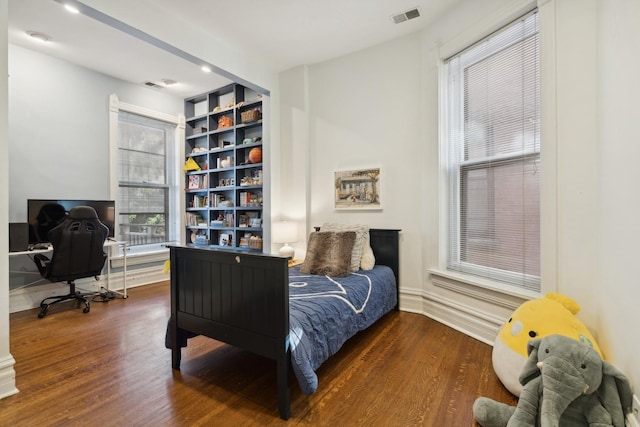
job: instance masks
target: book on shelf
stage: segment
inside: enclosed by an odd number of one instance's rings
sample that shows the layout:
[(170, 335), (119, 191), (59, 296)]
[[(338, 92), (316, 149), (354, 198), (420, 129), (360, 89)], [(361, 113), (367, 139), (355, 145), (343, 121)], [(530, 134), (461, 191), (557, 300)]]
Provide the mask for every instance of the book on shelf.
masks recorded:
[(188, 189), (199, 189), (200, 187), (200, 175), (190, 175), (188, 178)]
[(222, 206), (222, 203), (220, 202), (224, 202), (226, 200), (224, 195), (223, 195), (215, 193), (213, 195), (212, 193), (211, 203), (211, 207), (217, 207)]
[(192, 190), (197, 189), (207, 189), (209, 184), (208, 181), (208, 174), (203, 174), (205, 175), (190, 175), (188, 178), (188, 189)]
[(208, 207), (208, 196), (202, 196), (194, 195), (193, 200), (193, 207), (199, 208), (202, 207)]
[(187, 226), (197, 226), (201, 224), (204, 221), (201, 215), (196, 213), (187, 212), (185, 218), (185, 222)]
[(246, 207), (249, 205), (251, 198), (251, 193), (242, 191), (244, 192), (242, 192), (239, 193), (239, 203), (241, 207)]
[(223, 226), (228, 227), (233, 227), (234, 225), (234, 217), (233, 213), (225, 213), (223, 217)]

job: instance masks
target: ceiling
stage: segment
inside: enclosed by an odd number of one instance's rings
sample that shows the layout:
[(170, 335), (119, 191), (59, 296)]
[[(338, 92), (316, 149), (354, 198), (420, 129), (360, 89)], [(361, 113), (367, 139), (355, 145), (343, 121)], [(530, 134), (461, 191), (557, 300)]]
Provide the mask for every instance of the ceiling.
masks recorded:
[[(142, 0), (147, 5), (160, 8), (182, 20), (190, 23), (223, 43), (235, 46), (248, 54), (264, 61), (280, 72), (304, 64), (312, 64), (340, 56), (396, 38), (425, 28), (463, 0), (225, 0)], [(231, 82), (226, 78), (214, 73), (204, 74), (191, 58), (182, 58), (87, 16), (70, 14), (61, 4), (62, 0), (9, 0), (9, 28), (8, 35), (10, 43), (60, 58), (135, 84), (154, 83), (160, 86), (153, 88), (184, 98), (202, 93)], [(393, 23), (392, 16), (418, 7), (421, 16), (398, 24)], [(27, 30), (48, 34), (52, 39), (46, 43), (39, 42), (26, 35)], [(177, 84), (165, 87), (161, 83), (163, 79), (176, 80)]]

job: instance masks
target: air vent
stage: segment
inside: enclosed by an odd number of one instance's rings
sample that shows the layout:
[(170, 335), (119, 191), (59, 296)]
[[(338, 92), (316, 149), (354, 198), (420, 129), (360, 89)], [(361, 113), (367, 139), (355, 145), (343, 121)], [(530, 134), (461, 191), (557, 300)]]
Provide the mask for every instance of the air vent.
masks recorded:
[(144, 82), (144, 85), (148, 87), (157, 88), (163, 88), (163, 86), (155, 83), (154, 82), (146, 81), (148, 82)]
[(392, 18), (393, 22), (397, 24), (404, 22), (408, 20), (416, 18), (420, 16), (420, 12), (418, 8), (414, 8), (414, 9), (409, 10), (399, 14), (393, 15)]

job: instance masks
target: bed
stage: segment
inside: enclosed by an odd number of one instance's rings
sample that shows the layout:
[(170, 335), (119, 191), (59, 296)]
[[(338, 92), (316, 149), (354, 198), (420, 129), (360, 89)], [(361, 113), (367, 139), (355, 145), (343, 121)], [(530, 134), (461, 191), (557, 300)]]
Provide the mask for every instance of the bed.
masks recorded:
[(290, 369), (294, 372), (303, 393), (312, 394), (319, 384), (315, 371), (326, 359), (337, 352), (347, 339), (369, 326), (389, 311), (398, 309), (399, 265), (399, 230), (370, 229), (368, 234), (370, 246), (375, 257), (375, 267), (370, 270), (360, 270), (343, 277), (309, 274), (304, 265), (289, 268), (287, 258), (264, 254), (196, 247), (174, 246), (170, 248), (171, 276), (171, 318), (168, 324), (166, 346), (172, 350), (172, 367), (179, 370), (181, 359), (181, 347), (186, 346), (188, 338), (198, 335), (204, 335), (276, 361), (279, 416), (285, 420), (290, 417)]

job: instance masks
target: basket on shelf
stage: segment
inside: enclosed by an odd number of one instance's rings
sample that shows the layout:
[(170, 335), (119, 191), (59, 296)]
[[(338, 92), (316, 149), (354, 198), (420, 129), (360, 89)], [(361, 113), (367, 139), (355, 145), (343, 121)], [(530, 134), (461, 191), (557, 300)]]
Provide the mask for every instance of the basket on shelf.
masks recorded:
[(261, 250), (263, 246), (263, 239), (259, 237), (255, 236), (251, 236), (253, 237), (250, 237), (248, 242), (249, 248), (254, 249)]
[(241, 122), (244, 123), (260, 120), (262, 116), (260, 109), (256, 108), (253, 109), (241, 112)]

